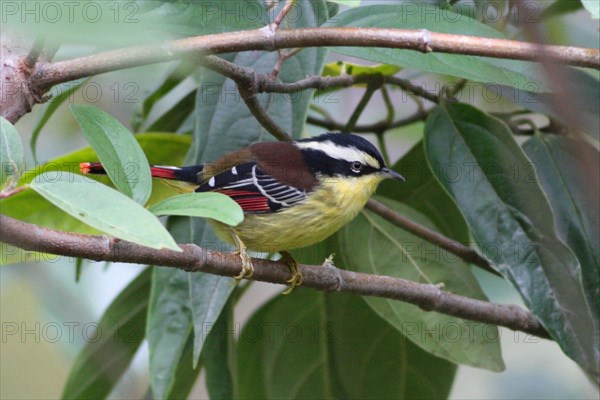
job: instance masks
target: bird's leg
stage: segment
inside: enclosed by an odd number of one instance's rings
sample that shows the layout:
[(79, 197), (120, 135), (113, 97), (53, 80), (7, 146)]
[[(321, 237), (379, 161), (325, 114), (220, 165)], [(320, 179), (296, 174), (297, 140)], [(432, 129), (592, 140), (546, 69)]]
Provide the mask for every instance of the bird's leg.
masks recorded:
[(244, 278), (249, 278), (253, 275), (254, 269), (252, 264), (251, 259), (247, 252), (247, 249), (245, 245), (238, 235), (232, 232), (232, 236), (237, 246), (239, 255), (242, 263), (242, 268), (240, 273), (236, 276), (233, 278), (239, 281)]
[(287, 281), (290, 285), (282, 294), (286, 295), (292, 292), (295, 287), (301, 285), (303, 281), (302, 275), (298, 268), (298, 263), (294, 259), (290, 253), (286, 251), (281, 251), (280, 253), (282, 257), (281, 261), (287, 264), (289, 268), (291, 273), (291, 277)]

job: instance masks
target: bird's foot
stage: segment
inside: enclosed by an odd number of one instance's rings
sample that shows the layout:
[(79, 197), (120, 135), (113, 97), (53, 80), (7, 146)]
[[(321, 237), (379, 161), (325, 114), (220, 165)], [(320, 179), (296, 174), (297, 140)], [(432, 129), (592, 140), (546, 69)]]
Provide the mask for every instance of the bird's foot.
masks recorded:
[(291, 255), (291, 254), (286, 251), (281, 251), (282, 258), (281, 261), (287, 264), (289, 269), (291, 273), (291, 277), (287, 281), (290, 285), (282, 294), (286, 295), (291, 293), (295, 287), (302, 285), (303, 279), (301, 272), (299, 271), (298, 264)]
[(251, 260), (250, 256), (248, 255), (246, 246), (238, 236), (234, 234), (233, 236), (238, 248), (237, 252), (239, 255), (241, 260), (242, 266), (240, 273), (233, 278), (237, 281), (241, 281), (239, 280), (246, 278), (251, 278), (254, 272), (254, 269)]

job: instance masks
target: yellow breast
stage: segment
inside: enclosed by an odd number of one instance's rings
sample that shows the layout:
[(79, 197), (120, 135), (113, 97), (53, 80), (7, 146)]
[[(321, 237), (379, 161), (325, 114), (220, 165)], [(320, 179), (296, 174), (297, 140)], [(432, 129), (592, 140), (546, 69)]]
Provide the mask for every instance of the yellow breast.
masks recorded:
[(275, 252), (305, 247), (321, 241), (327, 238), (353, 219), (364, 206), (375, 190), (378, 184), (384, 178), (378, 174), (365, 175), (367, 176), (344, 178), (325, 178), (319, 187), (311, 192), (306, 200), (280, 212), (268, 214), (246, 214), (243, 222), (235, 227), (230, 227), (215, 221), (210, 220), (217, 235), (223, 240), (229, 243), (233, 243), (231, 232), (235, 232), (249, 249), (264, 252)]

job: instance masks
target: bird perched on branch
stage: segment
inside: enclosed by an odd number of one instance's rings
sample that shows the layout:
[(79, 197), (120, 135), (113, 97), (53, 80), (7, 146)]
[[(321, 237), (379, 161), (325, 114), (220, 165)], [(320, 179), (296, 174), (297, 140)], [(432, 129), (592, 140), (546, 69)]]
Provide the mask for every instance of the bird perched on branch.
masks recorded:
[[(243, 222), (234, 227), (213, 220), (209, 220), (219, 238), (237, 246), (242, 262), (242, 269), (236, 280), (252, 276), (253, 268), (246, 249), (264, 252), (279, 252), (290, 268), (291, 274), (289, 291), (303, 282), (296, 262), (287, 251), (308, 246), (324, 240), (353, 219), (364, 206), (382, 180), (388, 177), (403, 181), (403, 177), (386, 166), (380, 153), (370, 142), (359, 136), (350, 134), (328, 133), (316, 137), (290, 142), (278, 142), (258, 143), (227, 155), (211, 163), (185, 167), (151, 166), (151, 173), (153, 177), (176, 181), (182, 191), (217, 192), (227, 195), (240, 205), (245, 214)], [(101, 174), (106, 172), (100, 163), (82, 163), (80, 167), (83, 173)]]

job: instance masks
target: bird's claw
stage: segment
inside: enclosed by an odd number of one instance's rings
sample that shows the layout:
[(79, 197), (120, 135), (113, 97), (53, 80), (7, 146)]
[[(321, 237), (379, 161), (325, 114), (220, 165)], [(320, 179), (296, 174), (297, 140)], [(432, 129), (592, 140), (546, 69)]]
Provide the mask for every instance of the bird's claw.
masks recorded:
[(242, 266), (240, 273), (238, 275), (234, 276), (234, 280), (235, 279), (238, 281), (245, 278), (251, 278), (254, 272), (254, 269), (250, 258), (245, 250), (243, 251), (239, 251), (239, 255), (241, 260)]
[(238, 282), (242, 279), (247, 278), (251, 278), (254, 272), (254, 269), (252, 264), (251, 259), (247, 252), (246, 246), (236, 234), (232, 234), (233, 237), (237, 245), (238, 249), (238, 253), (240, 257), (242, 265), (241, 272), (233, 278)]
[(299, 271), (298, 264), (291, 255), (285, 251), (281, 251), (282, 258), (282, 262), (286, 263), (291, 273), (291, 277), (285, 281), (291, 285), (281, 294), (287, 295), (291, 293), (295, 287), (300, 286), (303, 282), (303, 278), (301, 272)]

